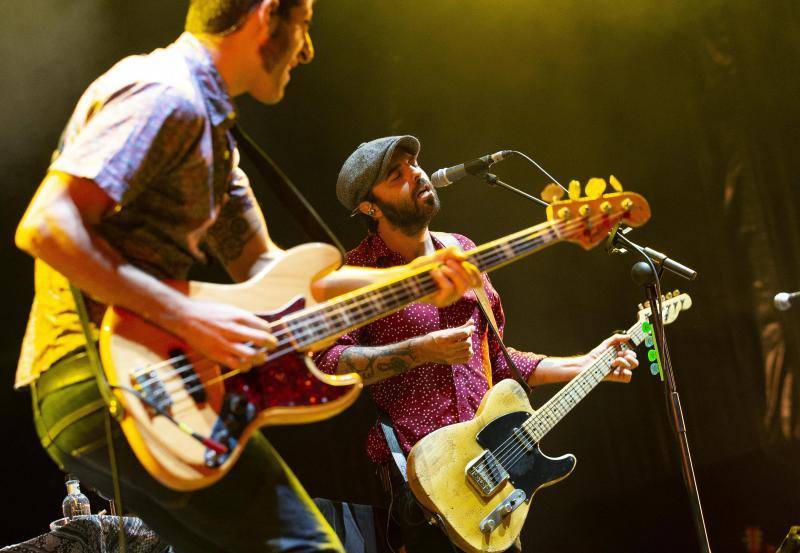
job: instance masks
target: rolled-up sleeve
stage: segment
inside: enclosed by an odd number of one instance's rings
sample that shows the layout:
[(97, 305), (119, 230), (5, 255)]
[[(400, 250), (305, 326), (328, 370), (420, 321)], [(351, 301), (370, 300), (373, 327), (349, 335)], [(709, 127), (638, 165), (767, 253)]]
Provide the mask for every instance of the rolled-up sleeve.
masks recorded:
[(357, 329), (340, 337), (333, 346), (314, 354), (314, 360), (319, 369), (328, 374), (334, 374), (338, 372), (339, 361), (343, 352), (353, 346), (361, 345), (363, 337), (364, 329)]

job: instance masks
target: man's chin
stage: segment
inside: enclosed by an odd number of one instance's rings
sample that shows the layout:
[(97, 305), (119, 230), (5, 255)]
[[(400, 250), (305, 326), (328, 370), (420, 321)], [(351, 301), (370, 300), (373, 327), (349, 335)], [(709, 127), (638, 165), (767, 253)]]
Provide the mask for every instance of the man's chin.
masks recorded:
[(276, 89), (272, 88), (268, 90), (254, 90), (250, 91), (250, 95), (259, 102), (268, 105), (273, 105), (278, 103), (283, 99), (285, 92), (285, 86), (281, 86)]

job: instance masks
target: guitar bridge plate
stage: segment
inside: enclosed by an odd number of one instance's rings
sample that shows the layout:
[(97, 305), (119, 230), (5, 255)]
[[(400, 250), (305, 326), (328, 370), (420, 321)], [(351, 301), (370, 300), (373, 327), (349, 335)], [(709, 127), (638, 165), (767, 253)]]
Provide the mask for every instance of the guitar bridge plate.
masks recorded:
[(509, 515), (521, 505), (527, 498), (525, 491), (521, 489), (515, 489), (486, 516), (480, 523), (479, 527), (481, 532), (485, 534), (489, 534), (497, 528), (502, 521), (503, 518)]

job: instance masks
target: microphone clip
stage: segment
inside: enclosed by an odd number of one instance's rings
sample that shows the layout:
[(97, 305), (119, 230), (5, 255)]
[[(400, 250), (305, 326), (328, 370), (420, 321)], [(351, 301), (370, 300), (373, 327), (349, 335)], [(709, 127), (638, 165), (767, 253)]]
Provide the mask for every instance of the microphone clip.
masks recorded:
[(618, 225), (610, 232), (605, 245), (605, 251), (611, 255), (627, 253), (630, 248), (649, 258), (654, 264), (660, 274), (666, 269), (687, 280), (694, 280), (697, 276), (697, 271), (670, 258), (665, 254), (651, 248), (639, 246), (626, 237), (634, 228), (626, 227), (620, 229)]
[(621, 228), (621, 226), (618, 222), (609, 233), (608, 237), (605, 242), (604, 249), (609, 255), (623, 255), (629, 253), (629, 250), (622, 245), (622, 238), (619, 236), (625, 237), (625, 235), (632, 231), (634, 228), (625, 226)]

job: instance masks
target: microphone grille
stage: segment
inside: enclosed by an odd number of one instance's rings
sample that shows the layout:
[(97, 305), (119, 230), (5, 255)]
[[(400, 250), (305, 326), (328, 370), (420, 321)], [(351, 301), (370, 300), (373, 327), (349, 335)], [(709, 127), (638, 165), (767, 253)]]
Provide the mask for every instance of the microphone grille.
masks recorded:
[(436, 188), (442, 188), (447, 186), (452, 183), (447, 178), (445, 169), (438, 169), (430, 177), (432, 185)]

